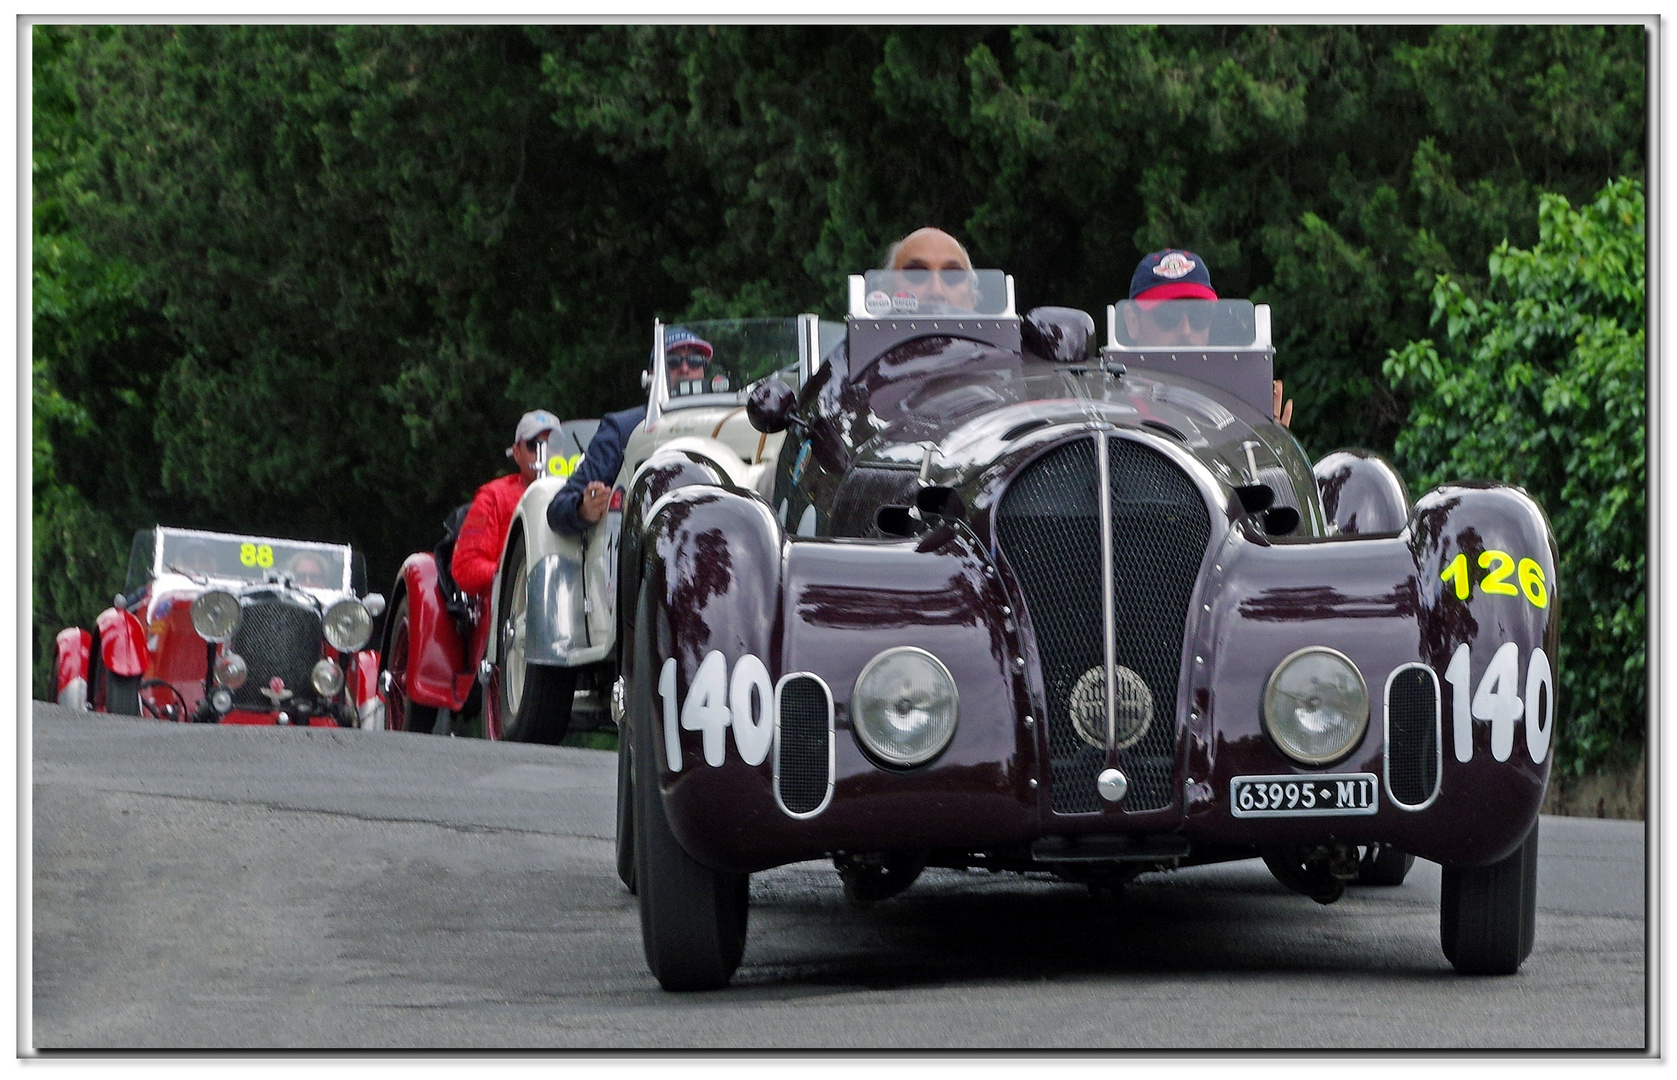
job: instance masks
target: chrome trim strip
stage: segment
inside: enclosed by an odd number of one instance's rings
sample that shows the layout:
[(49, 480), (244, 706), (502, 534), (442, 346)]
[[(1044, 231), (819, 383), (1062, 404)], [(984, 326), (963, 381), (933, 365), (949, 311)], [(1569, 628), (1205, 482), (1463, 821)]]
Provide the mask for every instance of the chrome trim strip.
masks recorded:
[(808, 383), (815, 373), (816, 366), (820, 361), (820, 340), (819, 315), (801, 312), (797, 317), (799, 349), (799, 388)]
[(649, 428), (657, 422), (668, 396), (668, 381), (665, 369), (665, 342), (664, 325), (655, 317), (654, 326), (654, 337), (648, 409), (645, 425)]
[[(776, 683), (774, 691), (774, 722), (772, 789), (776, 804), (783, 813), (794, 819), (808, 819), (820, 814), (831, 803), (835, 789), (836, 753), (833, 695), (828, 684), (815, 673), (799, 671), (785, 673)], [(826, 698), (827, 708), (827, 782), (825, 795), (816, 808), (802, 813), (791, 811), (782, 800), (780, 792), (781, 762), (781, 703), (783, 687), (792, 678), (809, 678), (820, 686)]]
[[(1394, 806), (1409, 811), (1419, 811), (1432, 805), (1441, 793), (1443, 772), (1442, 707), (1441, 689), (1436, 671), (1430, 665), (1420, 662), (1412, 662), (1395, 667), (1386, 679), (1383, 694), (1384, 712), (1382, 758), (1382, 776), (1387, 794)], [(1432, 791), (1425, 800), (1417, 804), (1409, 804), (1397, 799), (1391, 788), (1390, 775), (1390, 694), (1392, 683), (1400, 672), (1416, 668), (1425, 671), (1432, 683), (1434, 703), (1435, 783)]]
[(551, 665), (568, 665), (575, 662), (575, 655), (591, 646), (585, 611), (584, 567), (580, 559), (562, 552), (548, 555), (531, 568), (526, 584), (525, 659), (527, 663)]
[(1111, 510), (1110, 463), (1109, 433), (1099, 430), (1095, 435), (1096, 445), (1102, 567), (1101, 582), (1103, 629), (1105, 704), (1107, 727), (1106, 752), (1109, 761), (1116, 752), (1116, 682), (1115, 589), (1112, 564), (1113, 546)]

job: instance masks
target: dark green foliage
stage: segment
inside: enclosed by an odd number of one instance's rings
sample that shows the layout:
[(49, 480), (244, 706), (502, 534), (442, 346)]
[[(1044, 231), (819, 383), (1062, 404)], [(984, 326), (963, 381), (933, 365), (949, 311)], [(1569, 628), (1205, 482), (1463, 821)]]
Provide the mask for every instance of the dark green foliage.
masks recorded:
[(1426, 332), (1431, 282), (1445, 272), (1474, 293), (1484, 252), (1501, 241), (1530, 246), (1538, 191), (1584, 202), (1608, 176), (1645, 174), (1647, 30), (1642, 26), (434, 26), (35, 27), (36, 632), (91, 619), (133, 529), (159, 522), (351, 541), (367, 549), (374, 586), (385, 589), (404, 553), (434, 544), (443, 515), (501, 469), (510, 424), (529, 407), (582, 417), (634, 403), (654, 319), (840, 311), (845, 275), (876, 264), (888, 242), (925, 223), (965, 238), (979, 263), (1014, 273), (1021, 305), (1068, 304), (1099, 315), (1124, 292), (1137, 257), (1169, 243), (1206, 255), (1221, 293), (1271, 303), (1298, 435), (1315, 454), (1349, 443), (1389, 450), (1408, 412), (1407, 388), (1386, 381), (1382, 358)]
[(1539, 241), (1527, 251), (1501, 242), (1489, 257), (1486, 288), (1470, 290), (1449, 274), (1440, 274), (1432, 292), (1433, 321), (1446, 331), (1444, 346), (1422, 338), (1393, 353), (1384, 366), (1394, 382), (1414, 392), (1408, 423), (1396, 442), (1400, 459), (1421, 487), (1451, 479), (1487, 478), (1520, 484), (1546, 509), (1559, 550), (1561, 625), (1558, 764), (1578, 772), (1602, 763), (1629, 764), (1644, 736), (1646, 709), (1646, 273), (1644, 197), (1640, 183), (1622, 179), (1603, 189), (1593, 202), (1575, 211), (1562, 196), (1544, 195), (1539, 206)]

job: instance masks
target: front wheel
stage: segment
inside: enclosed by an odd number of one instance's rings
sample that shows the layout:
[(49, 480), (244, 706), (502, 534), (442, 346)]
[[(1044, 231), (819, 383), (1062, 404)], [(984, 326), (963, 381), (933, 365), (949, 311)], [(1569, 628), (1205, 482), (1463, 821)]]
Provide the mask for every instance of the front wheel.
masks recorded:
[[(667, 992), (717, 989), (727, 985), (742, 958), (747, 932), (749, 875), (712, 870), (693, 859), (675, 838), (667, 820), (658, 783), (657, 746), (650, 687), (644, 677), (637, 677), (630, 689), (629, 700), (633, 739), (634, 792), (633, 823), (634, 852), (644, 954), (651, 972)], [(637, 619), (637, 638), (643, 637), (650, 622), (645, 609), (650, 594), (643, 585), (641, 618)], [(638, 666), (643, 674), (648, 661)]]
[(1535, 822), (1526, 838), (1514, 852), (1497, 863), (1482, 867), (1443, 867), (1441, 883), (1441, 945), (1446, 956), (1459, 974), (1513, 975), (1530, 952), (1534, 942), (1538, 827)]
[(408, 596), (404, 591), (391, 617), (390, 644), (383, 660), (391, 678), (386, 704), (386, 730), (433, 734), (435, 729), (438, 713), (437, 707), (417, 704), (404, 693), (408, 678), (408, 660), (410, 652), (410, 609)]
[(96, 669), (92, 691), (96, 708), (100, 708), (109, 714), (135, 716), (140, 716), (139, 676), (122, 676), (111, 673), (102, 661), (103, 652), (101, 643), (96, 639), (94, 647), (93, 665)]

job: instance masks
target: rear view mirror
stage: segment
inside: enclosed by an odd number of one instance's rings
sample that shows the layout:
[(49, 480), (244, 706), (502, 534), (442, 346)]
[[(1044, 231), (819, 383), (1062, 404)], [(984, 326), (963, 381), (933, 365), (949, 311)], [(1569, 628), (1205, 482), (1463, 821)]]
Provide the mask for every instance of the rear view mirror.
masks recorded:
[(1082, 364), (1088, 361), (1090, 344), (1095, 331), (1094, 321), (1088, 313), (1078, 309), (1048, 306), (1035, 308), (1026, 314), (1021, 324), (1021, 336), (1024, 346), (1030, 351), (1050, 361), (1069, 364)]
[(747, 417), (753, 428), (765, 434), (781, 432), (792, 423), (796, 400), (795, 394), (788, 385), (776, 378), (767, 378), (756, 384), (749, 393), (746, 405)]

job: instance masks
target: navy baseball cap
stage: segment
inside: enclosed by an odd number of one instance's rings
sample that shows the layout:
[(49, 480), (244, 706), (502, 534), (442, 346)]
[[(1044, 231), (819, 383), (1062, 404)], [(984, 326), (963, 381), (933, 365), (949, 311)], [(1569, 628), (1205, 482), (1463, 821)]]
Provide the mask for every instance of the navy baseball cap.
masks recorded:
[[(708, 359), (714, 352), (712, 345), (685, 327), (666, 327), (665, 336), (665, 348), (667, 352), (679, 347), (690, 347), (702, 352)], [(651, 359), (656, 360), (655, 350)]]
[(1203, 259), (1189, 251), (1168, 248), (1146, 255), (1140, 260), (1132, 277), (1129, 296), (1147, 308), (1160, 301), (1184, 299), (1217, 300), (1218, 296), (1211, 284), (1208, 270)]

